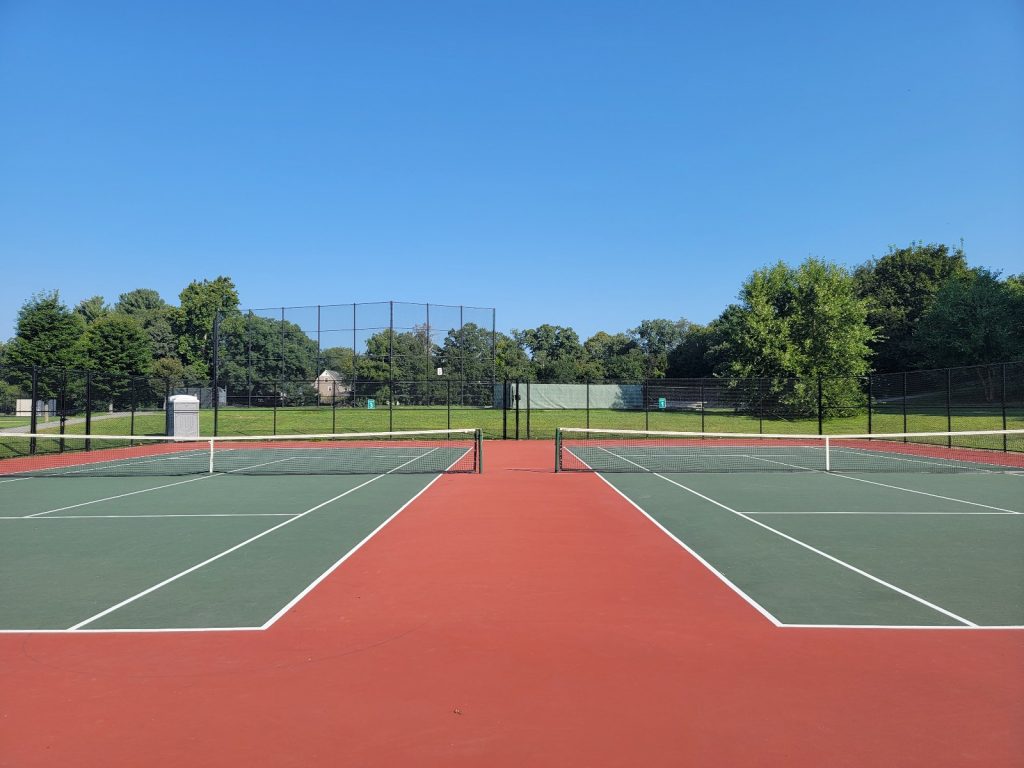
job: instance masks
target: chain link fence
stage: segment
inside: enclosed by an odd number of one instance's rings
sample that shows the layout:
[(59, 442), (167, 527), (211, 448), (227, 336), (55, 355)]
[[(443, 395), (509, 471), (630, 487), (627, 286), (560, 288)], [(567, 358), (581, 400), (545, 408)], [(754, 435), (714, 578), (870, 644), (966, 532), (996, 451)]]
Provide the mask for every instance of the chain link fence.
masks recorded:
[(200, 398), (200, 432), (209, 435), (301, 434), (479, 427), (487, 438), (552, 438), (557, 427), (570, 427), (711, 432), (851, 434), (1024, 428), (1024, 361), (1020, 362), (958, 368), (814, 380), (755, 378), (662, 379), (554, 384), (521, 381), (466, 381), (446, 376), (398, 381), (323, 376), (282, 380), (248, 380), (236, 388), (214, 386), (211, 381), (123, 376), (80, 370), (0, 367), (0, 430), (93, 434), (158, 435), (166, 433), (165, 408), (169, 395), (190, 393)]

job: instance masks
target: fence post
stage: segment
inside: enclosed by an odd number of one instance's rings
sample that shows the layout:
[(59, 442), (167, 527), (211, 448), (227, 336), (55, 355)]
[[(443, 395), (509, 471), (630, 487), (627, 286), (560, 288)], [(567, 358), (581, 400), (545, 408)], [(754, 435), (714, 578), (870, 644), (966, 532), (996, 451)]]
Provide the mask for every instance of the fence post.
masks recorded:
[(532, 414), (531, 399), (531, 382), (527, 380), (526, 385), (526, 437), (528, 440), (532, 438), (532, 434), (531, 430), (532, 426), (531, 421)]
[[(904, 371), (902, 378), (902, 406), (903, 432), (906, 433), (908, 424), (907, 409), (908, 381), (908, 374)], [(903, 437), (903, 442), (907, 442), (907, 438)]]
[(759, 430), (759, 434), (763, 434), (764, 403), (765, 395), (765, 386), (764, 388), (765, 380), (762, 378), (758, 378), (758, 400)]
[(519, 441), (520, 435), (520, 402), (519, 391), (520, 383), (517, 379), (514, 384), (515, 423), (515, 439)]
[(136, 401), (137, 398), (136, 393), (136, 377), (131, 377), (131, 397), (130, 420), (130, 427), (129, 434), (134, 436), (135, 423)]
[[(947, 426), (947, 432), (952, 432), (951, 409), (951, 369), (947, 368), (946, 373), (947, 384), (946, 391), (946, 404)], [(951, 435), (947, 435), (947, 447), (952, 447), (952, 439)]]
[(586, 393), (586, 428), (590, 429), (590, 382), (589, 378), (585, 381)]
[(818, 434), (823, 435), (823, 420), (824, 416), (823, 411), (823, 391), (822, 376), (819, 374), (817, 381), (817, 404), (818, 426)]
[[(1007, 429), (1007, 409), (1006, 386), (1006, 362), (1001, 365), (1001, 404), (1002, 426), (1003, 431)], [(1005, 453), (1008, 449), (1007, 440), (1007, 436), (1004, 432), (1003, 439), (1003, 450)]]
[(649, 422), (649, 380), (645, 379), (643, 384), (642, 391), (645, 420), (645, 430), (649, 430), (650, 427)]
[(706, 409), (705, 390), (705, 381), (702, 377), (700, 381), (700, 406), (701, 433), (705, 433), (705, 413)]
[(873, 384), (873, 378), (869, 373), (868, 377), (867, 398), (867, 412), (868, 434), (872, 434), (873, 431), (872, 426), (873, 423), (872, 418)]
[[(30, 427), (30, 432), (34, 435), (37, 431), (38, 420), (37, 413), (38, 391), (38, 367), (34, 365), (32, 368), (31, 381)], [(29, 454), (35, 454), (36, 450), (36, 438), (30, 438)]]
[(447, 391), (447, 428), (451, 430), (451, 378), (446, 379)]
[[(92, 398), (92, 371), (86, 371), (86, 402), (85, 425), (85, 435), (91, 435)], [(85, 440), (85, 450), (91, 450), (91, 440)]]
[(502, 440), (508, 440), (507, 418), (509, 409), (510, 385), (509, 382), (506, 378), (503, 382), (502, 399)]
[(274, 382), (274, 393), (272, 399), (272, 435), (277, 435), (277, 411), (278, 401), (280, 397), (280, 387), (278, 382)]
[[(213, 402), (213, 434), (216, 435), (218, 428), (219, 406), (219, 395), (218, 391), (219, 371), (220, 327), (222, 316), (219, 310), (215, 315), (213, 329), (212, 381), (211, 394)], [(282, 334), (284, 328), (282, 316)], [(282, 361), (283, 359), (283, 347), (282, 349)]]

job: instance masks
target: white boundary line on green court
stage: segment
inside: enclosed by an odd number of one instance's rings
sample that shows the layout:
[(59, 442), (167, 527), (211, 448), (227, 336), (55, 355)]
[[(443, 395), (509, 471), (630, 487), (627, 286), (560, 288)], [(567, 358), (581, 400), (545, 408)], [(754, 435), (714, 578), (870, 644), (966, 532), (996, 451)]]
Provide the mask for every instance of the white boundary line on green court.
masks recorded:
[(750, 456), (761, 461), (778, 464), (817, 473), (822, 475), (847, 479), (911, 493), (993, 510), (1004, 513), (1015, 514), (1022, 514), (1017, 511), (985, 504), (908, 488), (852, 476), (838, 471), (825, 472), (818, 469), (774, 460), (758, 456)]
[(76, 631), (89, 624), (199, 569), (236, 551), (247, 545), (324, 507), (372, 483), (439, 449), (435, 448), (417, 457), (409, 460), (380, 475), (375, 476), (364, 482), (261, 532), (230, 548), (172, 576), (104, 610), (69, 627), (67, 631)]
[[(350, 550), (339, 559), (284, 606), (259, 628), (268, 629), (280, 619), (309, 593), (380, 531), (440, 479), (442, 475), (438, 474), (419, 491)], [(448, 467), (446, 471), (457, 464), (468, 452), (468, 448), (464, 453), (454, 460)]]
[[(242, 469), (225, 473), (215, 474), (205, 474), (184, 480), (135, 491), (76, 504), (23, 516), (24, 519), (35, 518), (50, 514), (108, 501), (140, 494), (175, 486), (234, 473)], [(289, 460), (290, 457), (285, 459), (279, 459), (249, 466), (244, 468), (245, 470)]]
[(925, 511), (869, 511), (865, 510), (853, 511), (813, 510), (809, 511), (743, 511), (744, 515), (863, 515), (886, 516), (948, 516), (952, 517), (963, 516), (1009, 516), (1019, 514), (1014, 512), (984, 511), (963, 511), (947, 512)]
[(857, 567), (755, 519), (661, 474), (647, 470), (639, 464), (625, 459), (639, 468), (733, 514), (777, 535), (836, 564), (898, 593), (971, 628), (978, 628), (977, 624), (921, 597), (899, 587)]
[(0, 520), (33, 520), (33, 522), (51, 520), (82, 520), (105, 519), (151, 519), (174, 518), (210, 518), (233, 517), (290, 517), (299, 513), (197, 513), (193, 514), (183, 513), (170, 513), (166, 514), (134, 514), (112, 515), (52, 515), (45, 517), (6, 517), (0, 516)]
[[(666, 535), (681, 547), (750, 606), (776, 626), (781, 627), (782, 623), (769, 611), (741, 589), (720, 571), (682, 540), (670, 531), (642, 507), (613, 484), (598, 471), (596, 476), (630, 505), (637, 510)], [(575, 457), (588, 468), (589, 464), (580, 457)]]

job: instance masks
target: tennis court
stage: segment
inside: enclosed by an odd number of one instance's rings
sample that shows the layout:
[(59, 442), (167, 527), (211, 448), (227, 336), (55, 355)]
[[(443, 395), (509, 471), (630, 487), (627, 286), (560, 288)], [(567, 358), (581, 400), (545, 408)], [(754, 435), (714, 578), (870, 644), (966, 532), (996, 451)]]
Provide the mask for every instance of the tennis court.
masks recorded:
[(463, 430), (395, 434), (199, 440), (106, 437), (6, 436), (0, 441), (0, 531), (0, 627), (3, 631), (266, 629), (394, 515), (445, 472), (477, 472), (481, 465), (479, 433)]
[(768, 620), (780, 627), (1024, 627), (1024, 453), (1024, 431), (834, 437), (770, 435), (721, 435), (566, 429), (560, 432), (556, 460), (561, 471), (592, 471), (695, 556)]
[[(0, 724), (0, 765), (183, 763), (313, 765), (328, 761), (368, 765), (1013, 765), (1020, 755), (1022, 586), (1022, 476), (1008, 463), (971, 471), (963, 464), (882, 463), (861, 472), (819, 468), (821, 444), (751, 445), (680, 445), (678, 437), (559, 434), (561, 469), (553, 472), (551, 442), (490, 442), (485, 473), (477, 431), (423, 435), (179, 440), (87, 437), (0, 443), (0, 675), (10, 693)], [(756, 472), (728, 457), (769, 455), (802, 468)], [(908, 446), (889, 456), (935, 459), (936, 446)]]

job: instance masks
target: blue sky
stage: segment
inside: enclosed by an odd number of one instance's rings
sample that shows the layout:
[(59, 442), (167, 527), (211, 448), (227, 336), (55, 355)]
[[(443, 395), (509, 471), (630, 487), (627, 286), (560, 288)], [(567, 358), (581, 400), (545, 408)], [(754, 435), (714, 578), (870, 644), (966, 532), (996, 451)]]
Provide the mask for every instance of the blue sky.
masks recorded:
[(585, 337), (600, 329), (618, 332), (654, 316), (708, 322), (734, 299), (742, 279), (764, 264), (814, 255), (852, 266), (912, 240), (953, 243), (964, 237), (971, 264), (1024, 272), (1024, 8), (1020, 0), (867, 2), (488, 2), (63, 2), (0, 0), (0, 337), (12, 336), (17, 308), (35, 291), (58, 288), (67, 302), (151, 286), (172, 302), (190, 279), (229, 274), (247, 306), (324, 304), (387, 299), (496, 306), (499, 329), (554, 323), (573, 326)]

